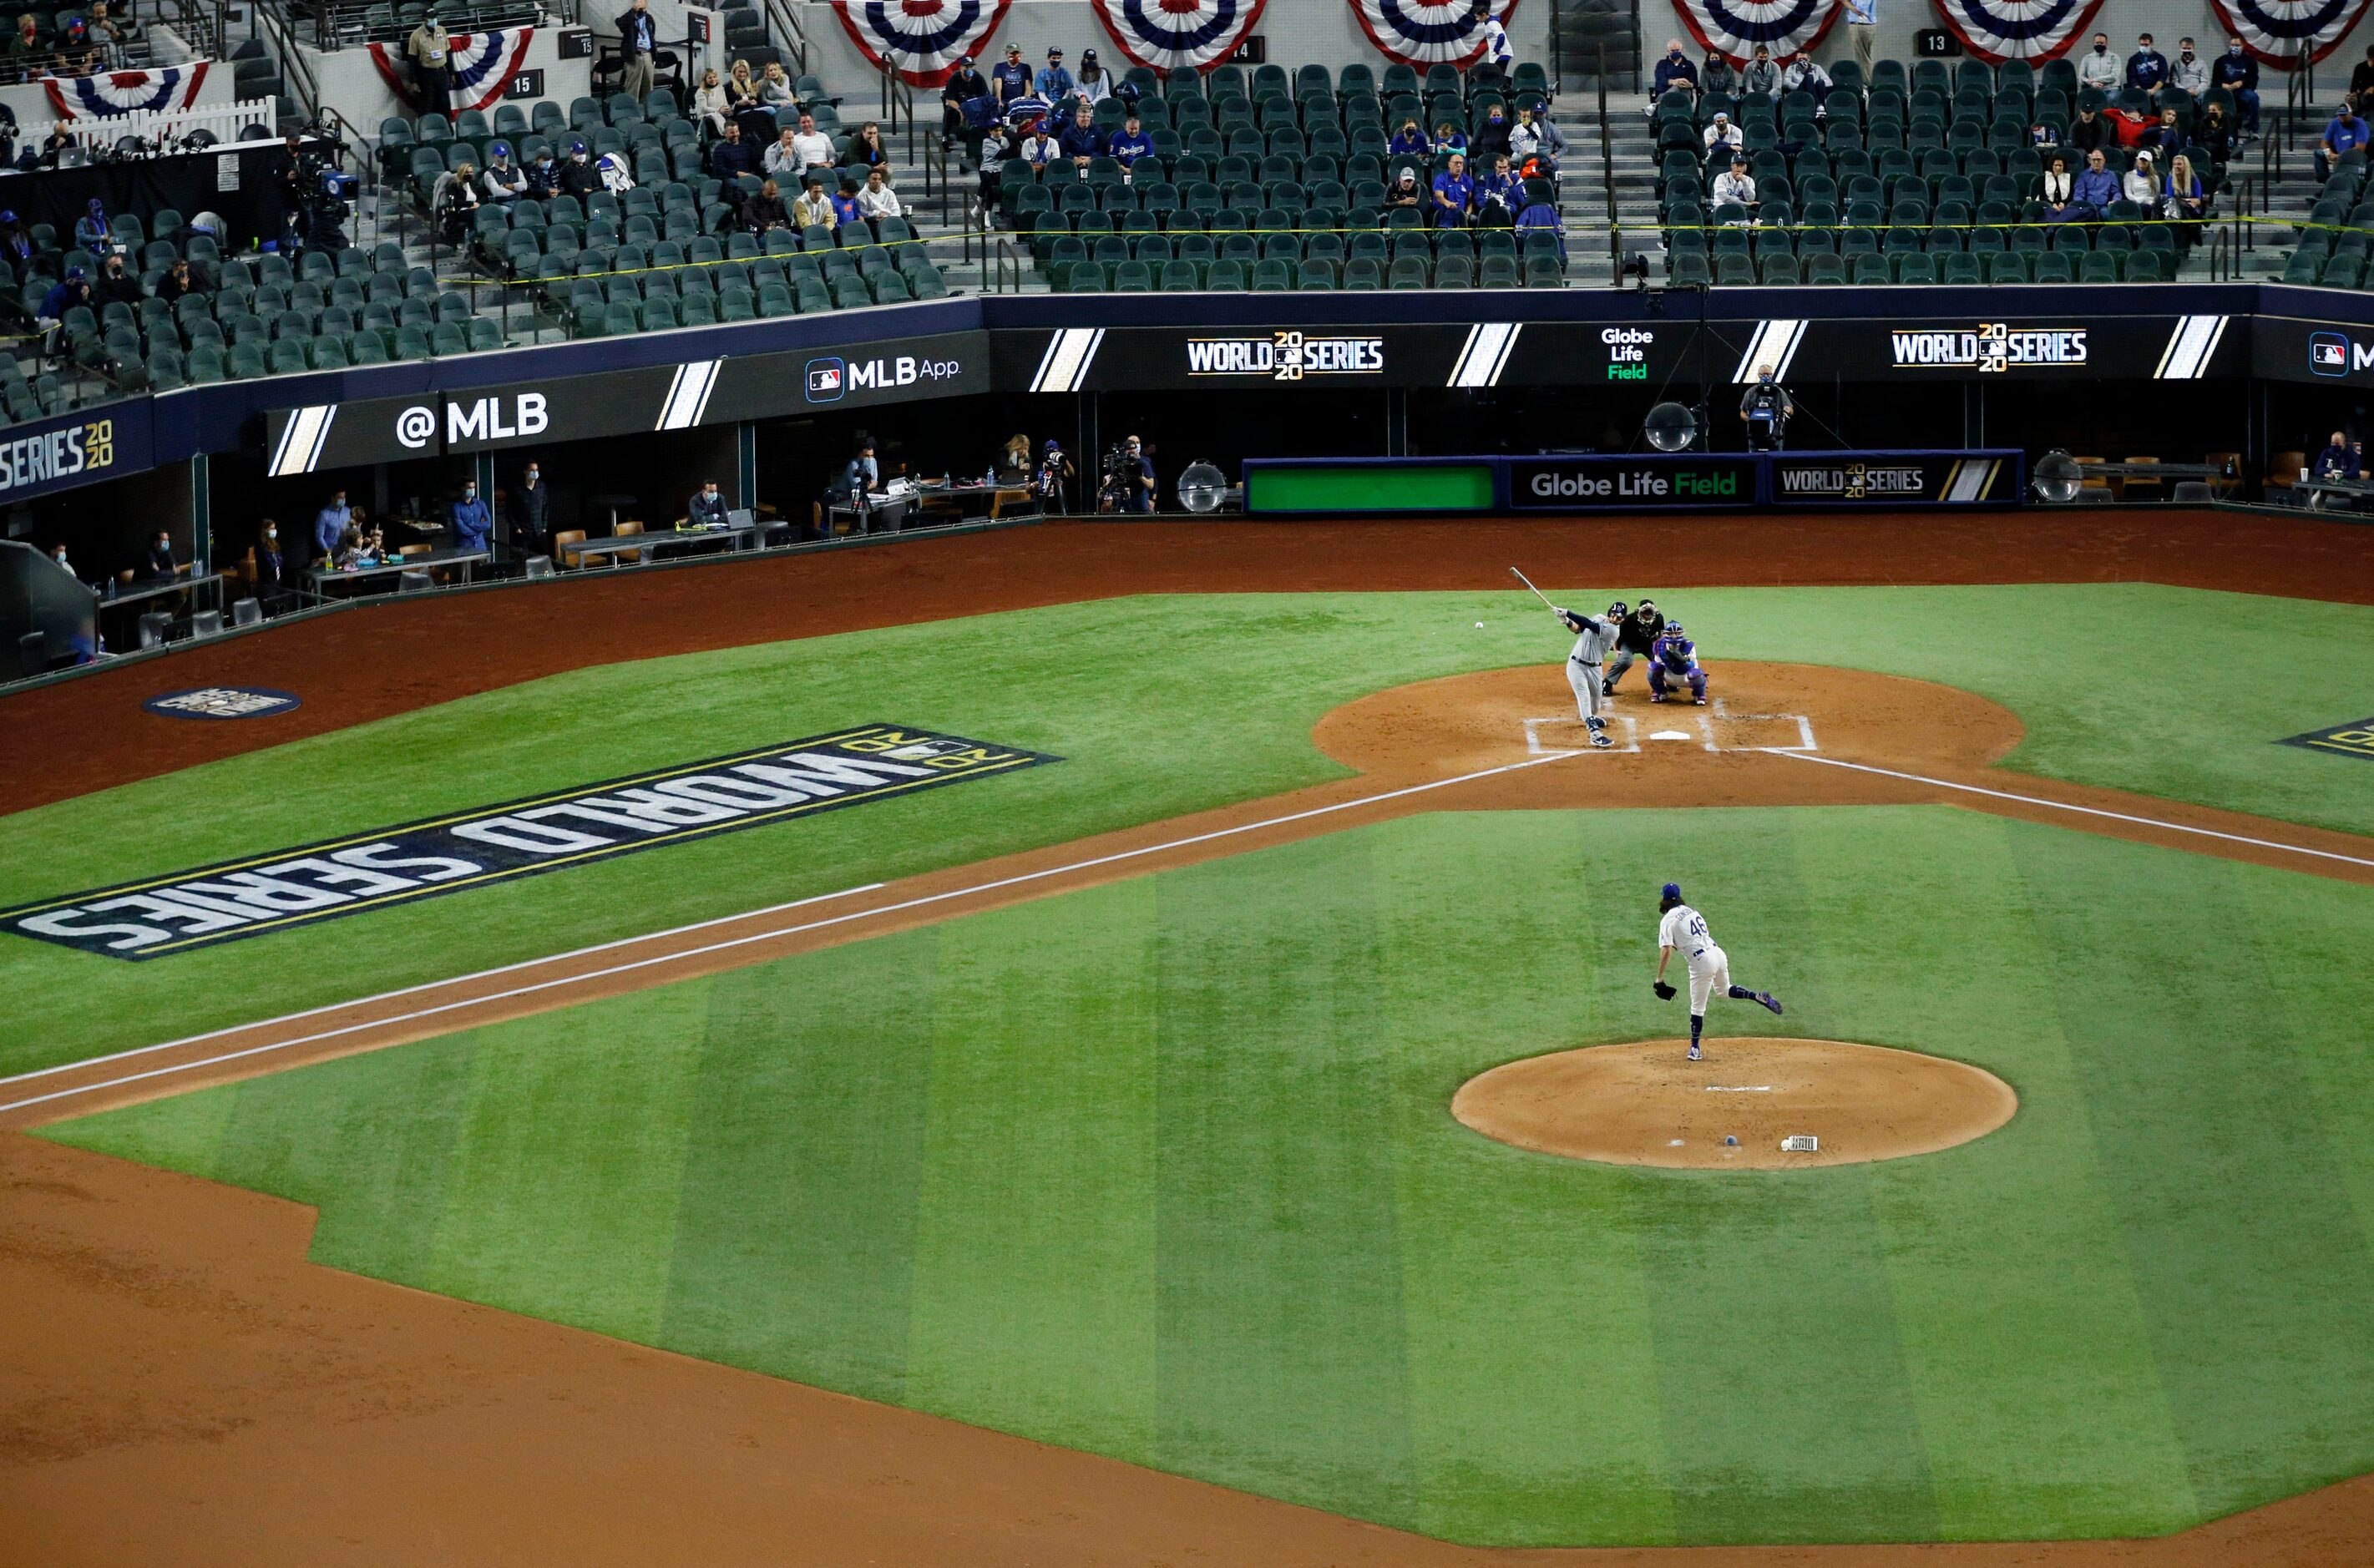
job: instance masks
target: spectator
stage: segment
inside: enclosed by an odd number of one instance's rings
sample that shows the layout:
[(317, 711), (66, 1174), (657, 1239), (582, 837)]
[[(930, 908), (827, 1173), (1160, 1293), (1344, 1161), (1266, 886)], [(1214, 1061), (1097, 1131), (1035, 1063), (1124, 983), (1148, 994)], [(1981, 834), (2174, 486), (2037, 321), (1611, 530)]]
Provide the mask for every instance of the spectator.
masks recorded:
[(62, 321), (67, 311), (79, 306), (88, 307), (91, 301), (91, 292), (82, 266), (69, 266), (62, 279), (47, 289), (38, 315), (43, 320), (53, 322)]
[(877, 240), (881, 234), (881, 219), (905, 217), (904, 204), (890, 184), (887, 166), (876, 166), (868, 171), (866, 184), (858, 196), (859, 209)]
[(2208, 210), (2207, 193), (2186, 155), (2180, 153), (2173, 158), (2163, 183), (2161, 210), (2165, 216), (2177, 221), (2176, 233), (2180, 246), (2189, 252), (2197, 242)]
[(870, 121), (864, 123), (839, 159), (841, 164), (870, 168), (886, 164), (889, 161), (887, 150), (882, 139), (878, 123)]
[(1774, 97), (1780, 91), (1780, 75), (1778, 67), (1771, 58), (1769, 46), (1759, 42), (1755, 48), (1752, 59), (1740, 75), (1743, 95), (1760, 93)]
[(1727, 148), (1733, 151), (1744, 150), (1744, 139), (1740, 131), (1725, 111), (1717, 111), (1702, 135), (1705, 156), (1710, 159)]
[(1408, 157), (1426, 158), (1431, 150), (1416, 119), (1405, 117), (1401, 126), (1390, 140), (1388, 146), (1388, 157), (1393, 158)]
[(21, 269), (23, 263), (30, 260), (34, 252), (29, 234), (14, 210), (0, 209), (0, 260), (4, 260), (13, 268)]
[(1022, 60), (1019, 44), (1009, 43), (1005, 50), (1005, 59), (989, 73), (1001, 108), (1005, 108), (1028, 93), (1032, 83), (1030, 72)]
[(2147, 134), (2146, 144), (2153, 154), (2156, 166), (2164, 170), (2168, 167), (2171, 159), (2180, 154), (2188, 144), (2189, 138), (2178, 123), (2177, 112), (2173, 108), (2162, 109), (2157, 122)]
[(31, 63), (41, 61), (52, 53), (49, 47), (39, 39), (37, 18), (30, 13), (23, 13), (18, 17), (16, 29), (11, 38), (8, 52), (11, 59), (26, 64), (29, 70), (39, 68)]
[(2076, 210), (2074, 193), (2074, 179), (2068, 169), (2066, 156), (2055, 153), (2042, 176), (2039, 194), (2048, 222), (2056, 223), (2085, 220), (2094, 216), (2090, 211)]
[(1653, 115), (1656, 99), (1669, 90), (1681, 89), (1696, 94), (1700, 87), (1697, 67), (1685, 55), (1680, 39), (1670, 39), (1664, 54), (1657, 63), (1653, 73), (1651, 111)]
[(1525, 197), (1522, 181), (1512, 170), (1510, 155), (1504, 151), (1494, 155), (1488, 167), (1475, 177), (1475, 223), (1482, 228), (1510, 228)]
[(2333, 430), (2326, 448), (2320, 452), (2309, 472), (2318, 479), (2359, 479), (2370, 476), (2362, 469), (2362, 458), (2356, 450), (2357, 444), (2348, 440), (2342, 430)]
[(143, 560), (143, 576), (151, 580), (170, 580), (189, 571), (188, 564), (177, 564), (173, 557), (173, 546), (170, 532), (159, 528), (153, 535), (151, 544)]
[(491, 513), (486, 502), (479, 498), (475, 480), (465, 482), (461, 499), (452, 504), (449, 515), (456, 547), (467, 550), (486, 550), (492, 524)]
[(1082, 52), (1080, 68), (1075, 89), (1081, 99), (1091, 106), (1113, 95), (1113, 79), (1100, 65), (1096, 49), (1088, 48)]
[(758, 190), (745, 200), (740, 216), (742, 226), (753, 235), (762, 235), (770, 229), (790, 227), (792, 222), (791, 212), (782, 197), (780, 184), (774, 177), (763, 179)]
[(2191, 140), (2209, 154), (2213, 164), (2224, 164), (2231, 158), (2235, 146), (2235, 133), (2223, 102), (2213, 102), (2206, 105), (2194, 122)]
[(422, 114), (447, 114), (451, 107), (451, 40), (440, 19), (436, 5), (429, 5), (419, 26), (409, 35), (405, 53), (411, 64), (419, 110)]
[(354, 514), (347, 500), (347, 493), (341, 488), (334, 492), (327, 504), (317, 513), (312, 534), (317, 562), (326, 562), (332, 557), (341, 538), (352, 524)]
[(524, 175), (511, 160), (511, 151), (508, 144), (499, 141), (490, 145), (488, 151), (489, 161), (481, 181), (484, 196), (506, 208), (526, 193), (527, 182)]
[(1005, 163), (1019, 157), (1020, 140), (1013, 127), (1000, 123), (993, 126), (982, 138), (978, 152), (981, 189), (985, 201), (993, 199), (1001, 182), (1002, 170)]
[(1435, 226), (1440, 228), (1464, 228), (1474, 197), (1474, 183), (1467, 174), (1463, 154), (1451, 153), (1443, 171), (1435, 177), (1432, 186)]
[(804, 112), (800, 116), (793, 145), (799, 157), (802, 170), (834, 166), (835, 158), (831, 138), (817, 129), (813, 114)]
[[(852, 226), (864, 228), (864, 216), (858, 201), (859, 187), (855, 179), (845, 176), (840, 181), (839, 191), (832, 199), (836, 235), (846, 235)], [(860, 243), (862, 240), (849, 242)]]
[(1008, 123), (1022, 128), (1026, 132), (1042, 121), (1047, 122), (1052, 131), (1054, 106), (1032, 89), (1027, 88), (1023, 95), (1012, 100), (1004, 107)]
[(1550, 118), (1545, 109), (1536, 110), (1529, 104), (1520, 104), (1517, 112), (1517, 122), (1510, 131), (1510, 148), (1512, 158), (1521, 168), (1530, 159), (1545, 165), (1545, 172), (1552, 175), (1568, 150), (1567, 139)]
[(2347, 94), (2358, 107), (2362, 115), (2368, 105), (2368, 95), (2374, 93), (2374, 45), (2368, 45), (2365, 59), (2353, 67)]
[(1851, 53), (1866, 81), (1870, 79), (1874, 67), (1877, 29), (1876, 0), (1844, 0), (1841, 11), (1851, 40)]
[(154, 290), (155, 298), (169, 304), (175, 304), (184, 297), (201, 292), (199, 286), (191, 275), (187, 259), (176, 257), (159, 280)]
[(802, 193), (793, 203), (792, 213), (793, 223), (804, 229), (819, 226), (830, 230), (836, 228), (838, 221), (833, 204), (825, 192), (822, 176), (811, 171), (805, 177)]
[(2148, 109), (2122, 103), (2113, 105), (2103, 117), (2110, 137), (2118, 147), (2131, 152), (2145, 145), (2156, 123)]
[(66, 544), (62, 541), (51, 547), (50, 556), (58, 568), (79, 580), (79, 576), (69, 560)]
[(120, 251), (111, 251), (106, 257), (93, 293), (100, 307), (117, 302), (137, 309), (144, 297), (139, 279), (125, 270), (125, 255)]
[(727, 525), (727, 509), (717, 481), (709, 478), (688, 502), (687, 523), (693, 528), (722, 528)]
[(2081, 154), (2090, 153), (2116, 144), (2110, 128), (2101, 119), (2096, 109), (2090, 106), (2080, 108), (2075, 123), (2069, 128), (2066, 145)]
[(1546, 201), (1529, 201), (1519, 213), (1515, 224), (1516, 234), (1521, 246), (1534, 233), (1546, 233), (1556, 240), (1561, 266), (1565, 263), (1566, 256), (1562, 221), (1556, 208)]
[(68, 130), (66, 123), (60, 122), (53, 124), (48, 136), (44, 139), (37, 160), (39, 167), (53, 170), (59, 167), (60, 155), (76, 146), (75, 139)]
[(1716, 93), (1735, 96), (1738, 90), (1739, 76), (1721, 50), (1710, 48), (1698, 71), (1698, 90), (1702, 93)]
[(2242, 39), (2236, 35), (2228, 38), (2227, 53), (2213, 64), (2211, 75), (2213, 85), (2228, 88), (2240, 112), (2239, 133), (2245, 136), (2258, 133), (2260, 121), (2259, 63), (2245, 52)]
[(718, 72), (711, 68), (704, 71), (699, 84), (691, 96), (688, 115), (700, 124), (712, 136), (721, 135), (733, 112)]
[[(2170, 69), (2170, 84), (2197, 100), (2206, 93), (2211, 84), (2208, 64), (2197, 56), (2193, 39), (2186, 37), (2180, 40), (2180, 52)], [(2374, 49), (2368, 49), (2368, 64), (2374, 64)]]
[(796, 105), (796, 97), (793, 84), (780, 62), (770, 61), (764, 66), (759, 84), (759, 105), (771, 112)]
[(532, 199), (545, 201), (562, 193), (560, 170), (552, 148), (547, 145), (538, 149), (535, 163), (527, 170), (526, 193)]
[(1431, 150), (1436, 158), (1446, 158), (1453, 154), (1466, 155), (1468, 148), (1467, 138), (1463, 131), (1452, 121), (1446, 119), (1438, 125)]
[(1018, 154), (1025, 161), (1042, 171), (1050, 166), (1060, 163), (1063, 158), (1061, 146), (1048, 130), (1046, 121), (1040, 120), (1033, 123), (1030, 132), (1025, 136)]
[(128, 41), (128, 32), (111, 15), (106, 0), (93, 0), (87, 18), (89, 34), (94, 44), (112, 54)]
[(541, 552), (549, 551), (552, 545), (551, 487), (542, 483), (539, 461), (531, 457), (526, 465), (522, 483), (509, 493), (507, 500), (513, 543)]
[(1139, 159), (1152, 152), (1152, 141), (1144, 130), (1138, 114), (1134, 111), (1126, 115), (1122, 126), (1111, 135), (1107, 149), (1108, 154), (1120, 163), (1126, 173), (1132, 171)]
[(655, 89), (655, 57), (658, 48), (658, 26), (648, 7), (648, 0), (631, 0), (630, 6), (617, 20), (621, 60), (620, 89), (640, 103)]
[(2072, 181), (2070, 221), (2091, 221), (2100, 218), (2113, 202), (2121, 199), (2120, 179), (2109, 171), (2104, 152), (2098, 149), (2086, 155), (2086, 166)]
[(1511, 124), (1502, 105), (1495, 102), (1487, 106), (1483, 123), (1476, 129), (1468, 151), (1479, 168), (1487, 168), (1494, 158), (1510, 156), (1512, 152)]
[(439, 180), (435, 188), (434, 202), (440, 234), (445, 244), (457, 246), (469, 232), (480, 204), (476, 168), (465, 159)]
[(2090, 88), (2107, 94), (2115, 94), (2121, 87), (2123, 75), (2121, 63), (2110, 53), (2107, 33), (2098, 32), (2094, 35), (2090, 51), (2080, 58), (2077, 66), (2077, 76), (2081, 89)]
[(1473, 12), (1477, 20), (1482, 46), (1477, 66), (1487, 68), (1493, 79), (1503, 78), (1513, 64), (1513, 48), (1502, 21), (1493, 13), (1489, 0), (1477, 0)]
[(942, 88), (943, 128), (942, 138), (944, 151), (952, 148), (956, 140), (969, 123), (966, 106), (975, 100), (992, 96), (989, 81), (977, 68), (973, 56), (967, 54), (959, 58), (956, 69)]
[(768, 146), (762, 158), (762, 170), (767, 175), (795, 181), (807, 166), (795, 145), (796, 131), (786, 127), (780, 134), (776, 141)]
[(1004, 444), (993, 466), (992, 478), (996, 484), (1011, 487), (1027, 484), (1031, 474), (1033, 459), (1030, 442), (1026, 434), (1017, 432)]
[(335, 569), (343, 570), (352, 569), (365, 564), (368, 556), (368, 536), (364, 530), (351, 526), (343, 532), (332, 548), (327, 564)]
[(2147, 151), (2135, 153), (2133, 164), (2121, 180), (2121, 195), (2124, 200), (2136, 204), (2148, 211), (2157, 209), (2162, 191), (2162, 182), (2157, 173), (2151, 154)]
[(1817, 99), (1831, 89), (1832, 82), (1828, 75), (1813, 58), (1807, 51), (1800, 50), (1791, 60), (1782, 76), (1782, 88), (1787, 91), (1802, 90), (1814, 94)]
[(709, 160), (710, 172), (719, 179), (729, 181), (753, 170), (748, 147), (742, 140), (739, 122), (729, 122), (721, 139), (711, 146)]
[(1059, 104), (1074, 91), (1074, 80), (1064, 64), (1064, 51), (1051, 47), (1046, 53), (1047, 64), (1037, 74), (1033, 85), (1038, 95), (1052, 106)]
[(85, 215), (76, 220), (73, 231), (75, 243), (97, 256), (105, 254), (116, 248), (112, 228), (100, 198), (93, 197), (88, 200)]
[(2367, 122), (2358, 116), (2345, 100), (2339, 107), (2325, 129), (2315, 158), (2317, 178), (2325, 181), (2344, 155), (2366, 146), (2369, 135)]
[(262, 609), (270, 610), (283, 592), (287, 563), (279, 543), (276, 524), (271, 518), (262, 520), (258, 540), (253, 549), (254, 573), (253, 591)]
[(1139, 438), (1134, 434), (1124, 438), (1122, 474), (1124, 489), (1121, 509), (1127, 512), (1150, 514), (1155, 509), (1157, 480), (1151, 459), (1145, 453)]
[(758, 82), (746, 59), (736, 59), (731, 63), (726, 79), (723, 85), (730, 113), (736, 116), (762, 108)]
[(1387, 192), (1387, 207), (1417, 211), (1426, 205), (1426, 193), (1418, 184), (1416, 170), (1413, 165), (1404, 164), (1399, 169), (1394, 181)]
[(1072, 122), (1064, 127), (1059, 138), (1060, 150), (1081, 171), (1096, 157), (1102, 155), (1110, 138), (1094, 126), (1092, 112), (1085, 104), (1075, 111)]
[(2151, 33), (2139, 33), (2136, 51), (2126, 61), (2124, 82), (2126, 86), (2153, 94), (2168, 83), (2169, 71), (2168, 59), (2157, 50)]
[[(589, 149), (582, 140), (571, 142), (568, 161), (561, 168), (559, 181), (561, 193), (576, 197), (581, 201), (603, 187), (599, 173), (593, 166)], [(730, 133), (734, 128), (730, 123), (727, 128)]]
[(1757, 203), (1755, 182), (1749, 174), (1747, 162), (1744, 154), (1733, 152), (1728, 170), (1717, 176), (1710, 190), (1710, 207), (1718, 209), (1726, 204), (1736, 203), (1753, 214)]

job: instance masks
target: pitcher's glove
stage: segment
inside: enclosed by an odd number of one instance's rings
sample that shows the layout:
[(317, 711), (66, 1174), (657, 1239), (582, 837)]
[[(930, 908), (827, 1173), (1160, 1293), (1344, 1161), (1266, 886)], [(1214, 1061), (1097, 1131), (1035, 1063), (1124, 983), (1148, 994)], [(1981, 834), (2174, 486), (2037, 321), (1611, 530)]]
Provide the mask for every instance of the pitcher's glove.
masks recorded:
[(1674, 999), (1677, 993), (1676, 988), (1669, 983), (1660, 980), (1652, 982), (1653, 990), (1660, 1000), (1668, 1000)]

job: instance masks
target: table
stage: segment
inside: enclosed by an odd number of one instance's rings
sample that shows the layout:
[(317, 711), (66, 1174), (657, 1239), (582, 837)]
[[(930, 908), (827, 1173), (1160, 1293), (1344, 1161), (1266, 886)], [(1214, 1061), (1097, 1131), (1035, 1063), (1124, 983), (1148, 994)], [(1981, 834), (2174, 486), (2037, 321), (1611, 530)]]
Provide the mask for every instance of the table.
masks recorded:
[(765, 526), (756, 522), (711, 529), (685, 529), (620, 535), (575, 543), (555, 549), (556, 556), (565, 554), (580, 557), (614, 556), (646, 549), (655, 552), (673, 545), (729, 542), (733, 551), (754, 550), (763, 546)]
[[(102, 619), (111, 609), (137, 605), (186, 593), (194, 595), (211, 589), (213, 604), (203, 605), (194, 597), (192, 610), (203, 607), (220, 611), (223, 606), (222, 576), (210, 572), (200, 574), (194, 569), (190, 575), (169, 579), (137, 579), (128, 586), (112, 578), (93, 590), (96, 604), (95, 618)], [(135, 638), (128, 640), (127, 646), (138, 646)]]
[(492, 556), (489, 550), (444, 547), (409, 556), (398, 556), (375, 565), (347, 568), (309, 568), (305, 575), (315, 595), (326, 597), (328, 585), (336, 582), (357, 582), (413, 570), (426, 570), (444, 567), (460, 566), (465, 583), (472, 579), (472, 568), (478, 562), (491, 563)]
[(2309, 509), (2328, 509), (2337, 497), (2342, 509), (2348, 509), (2374, 496), (2374, 483), (2361, 480), (2307, 477), (2296, 483), (2295, 491), (2306, 497), (2305, 506)]
[(1034, 487), (1028, 486), (1005, 486), (975, 482), (922, 483), (917, 486), (918, 504), (923, 510), (936, 512), (945, 511), (961, 519), (970, 506), (987, 498), (989, 519), (997, 520), (1009, 501), (1028, 509), (1038, 509), (1038, 496)]

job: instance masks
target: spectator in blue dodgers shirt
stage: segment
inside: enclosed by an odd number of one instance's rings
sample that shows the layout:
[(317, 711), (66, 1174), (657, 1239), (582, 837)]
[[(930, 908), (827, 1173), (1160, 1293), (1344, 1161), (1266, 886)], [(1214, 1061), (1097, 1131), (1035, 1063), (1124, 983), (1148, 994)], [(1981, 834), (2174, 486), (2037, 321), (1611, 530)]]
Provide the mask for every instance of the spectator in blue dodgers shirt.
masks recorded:
[(2339, 107), (2325, 129), (2315, 159), (2317, 178), (2321, 181), (2327, 179), (2343, 156), (2366, 146), (2370, 136), (2368, 124), (2345, 100)]
[(1734, 151), (1727, 171), (1717, 176), (1710, 192), (1710, 211), (1718, 210), (1725, 205), (1735, 204), (1745, 209), (1751, 219), (1757, 205), (1757, 190), (1745, 154)]
[(67, 311), (79, 306), (90, 306), (91, 296), (83, 267), (68, 266), (63, 279), (51, 287), (44, 296), (39, 313), (42, 320), (53, 322), (60, 322)]
[(1510, 155), (1503, 151), (1493, 156), (1490, 166), (1475, 176), (1475, 210), (1477, 228), (1512, 228), (1518, 211), (1524, 205), (1525, 196), (1522, 181), (1511, 169)]
[(1138, 114), (1132, 112), (1125, 117), (1122, 127), (1111, 135), (1106, 149), (1108, 154), (1121, 164), (1126, 175), (1133, 171), (1137, 160), (1152, 153), (1152, 140), (1144, 130)]
[(1084, 171), (1087, 164), (1095, 158), (1103, 155), (1111, 138), (1094, 125), (1092, 110), (1083, 104), (1075, 110), (1072, 122), (1065, 125), (1058, 137), (1059, 146), (1076, 169)]
[(2166, 56), (2157, 51), (2152, 34), (2144, 31), (2138, 35), (2137, 48), (2125, 64), (2124, 85), (2153, 94), (2168, 83), (2170, 69)]
[(1035, 122), (1022, 142), (1018, 155), (1024, 161), (1041, 170), (1064, 161), (1060, 143), (1049, 134), (1045, 120)]
[(456, 548), (477, 551), (488, 549), (492, 522), (490, 508), (479, 497), (476, 480), (465, 481), (461, 498), (452, 504), (449, 516)]
[(1072, 76), (1064, 64), (1064, 52), (1059, 48), (1050, 48), (1047, 53), (1047, 64), (1038, 72), (1033, 84), (1038, 95), (1053, 106), (1074, 93), (1075, 84)]
[(1047, 122), (1052, 130), (1053, 106), (1033, 89), (1026, 89), (1025, 93), (1005, 105), (1005, 111), (1009, 123), (1021, 127), (1026, 131), (1041, 122)]
[(1464, 156), (1469, 152), (1468, 139), (1463, 130), (1448, 118), (1439, 123), (1431, 149), (1436, 158), (1443, 158), (1454, 154)]
[(1521, 246), (1534, 233), (1546, 233), (1557, 240), (1559, 258), (1562, 266), (1567, 259), (1561, 217), (1556, 208), (1545, 201), (1531, 201), (1519, 212), (1515, 225), (1516, 236)]
[(2228, 88), (2240, 112), (2240, 132), (2245, 135), (2256, 135), (2260, 123), (2259, 64), (2245, 51), (2242, 39), (2237, 35), (2228, 37), (2227, 53), (2212, 64), (2211, 74), (2213, 85)]
[(317, 514), (312, 530), (315, 565), (325, 563), (334, 556), (341, 538), (351, 524), (354, 514), (347, 502), (346, 490), (340, 488), (333, 493), (327, 503)]
[(1401, 126), (1392, 136), (1388, 144), (1388, 158), (1425, 158), (1431, 152), (1430, 145), (1416, 119), (1404, 117)]
[(1474, 181), (1466, 174), (1464, 155), (1455, 153), (1451, 155), (1443, 170), (1436, 176), (1432, 183), (1433, 200), (1431, 210), (1437, 228), (1465, 228), (1474, 199)]
[(1680, 39), (1669, 39), (1664, 54), (1658, 60), (1654, 68), (1650, 99), (1646, 112), (1653, 119), (1658, 99), (1669, 90), (1686, 90), (1695, 96), (1699, 89), (1698, 68), (1685, 55)]
[(1030, 71), (1023, 62), (1019, 44), (1010, 43), (1005, 46), (1004, 59), (991, 69), (990, 77), (1001, 108), (1029, 93), (1032, 81)]

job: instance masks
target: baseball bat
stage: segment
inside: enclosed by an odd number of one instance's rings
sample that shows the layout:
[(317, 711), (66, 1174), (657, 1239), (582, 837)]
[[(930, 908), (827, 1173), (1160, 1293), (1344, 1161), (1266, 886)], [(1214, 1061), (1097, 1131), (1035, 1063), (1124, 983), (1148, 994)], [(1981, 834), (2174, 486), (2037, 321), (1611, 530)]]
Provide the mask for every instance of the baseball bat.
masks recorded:
[(1557, 614), (1557, 609), (1525, 575), (1522, 570), (1512, 566), (1510, 569), (1545, 605)]

